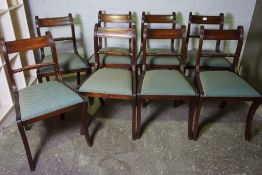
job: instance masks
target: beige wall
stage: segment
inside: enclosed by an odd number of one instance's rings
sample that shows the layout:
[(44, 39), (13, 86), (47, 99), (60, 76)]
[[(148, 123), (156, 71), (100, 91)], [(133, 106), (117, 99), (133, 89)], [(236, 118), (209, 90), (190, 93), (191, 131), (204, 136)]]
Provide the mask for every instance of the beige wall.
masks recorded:
[[(93, 29), (94, 25), (97, 21), (97, 14), (99, 10), (103, 10), (109, 13), (126, 13), (129, 11), (133, 11), (137, 19), (137, 23), (138, 31), (140, 31), (140, 20), (142, 11), (154, 13), (167, 13), (176, 12), (179, 24), (187, 24), (188, 20), (188, 15), (190, 11), (205, 15), (217, 15), (222, 12), (225, 14), (225, 28), (235, 28), (239, 25), (243, 25), (245, 30), (245, 35), (247, 35), (255, 6), (256, 0), (98, 0), (38, 0), (24, 0), (28, 4), (29, 14), (32, 18), (31, 20), (33, 25), (34, 17), (36, 15), (43, 17), (64, 16), (70, 12), (72, 13), (74, 17), (78, 16), (78, 21), (80, 24), (80, 30), (83, 34), (88, 56), (91, 55), (93, 51)], [(31, 25), (32, 30), (34, 34), (34, 26)], [(140, 36), (138, 32), (138, 39)]]

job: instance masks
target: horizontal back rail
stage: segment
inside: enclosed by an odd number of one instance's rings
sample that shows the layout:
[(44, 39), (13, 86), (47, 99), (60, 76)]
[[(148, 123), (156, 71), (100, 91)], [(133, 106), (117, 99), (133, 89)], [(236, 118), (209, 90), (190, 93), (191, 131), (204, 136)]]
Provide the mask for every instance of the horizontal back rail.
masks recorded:
[(198, 15), (192, 15), (192, 14), (191, 12), (190, 19), (191, 23), (196, 24), (222, 24), (224, 21), (224, 14), (222, 13), (221, 12), (219, 16), (214, 16)]
[(16, 41), (10, 41), (5, 43), (6, 47), (8, 53), (24, 52), (28, 50), (32, 50), (41, 48), (48, 47), (49, 45), (49, 38), (48, 38), (45, 36), (41, 37), (28, 39), (24, 39)]
[(203, 37), (204, 40), (236, 40), (240, 39), (243, 35), (243, 27), (241, 26), (237, 28), (239, 29), (235, 30), (222, 30), (206, 29), (205, 31), (203, 26), (201, 26), (202, 33), (203, 32), (204, 32)]
[[(71, 25), (73, 23), (69, 16), (64, 17), (50, 18), (41, 18), (41, 19), (36, 16), (35, 18), (36, 22), (39, 27), (49, 27), (60, 26)], [(70, 13), (69, 15), (71, 15)]]
[(155, 15), (145, 14), (145, 12), (143, 12), (142, 17), (142, 18), (145, 24), (146, 23), (175, 23), (176, 21), (176, 15), (174, 11), (172, 14), (173, 15)]
[(145, 28), (144, 34), (146, 34), (146, 39), (179, 39), (183, 37), (183, 34), (185, 30), (185, 26), (181, 26), (183, 27), (180, 29), (151, 29)]
[(135, 37), (135, 31), (134, 29), (130, 29), (110, 28), (98, 27), (96, 31), (96, 36), (100, 38), (107, 38), (111, 37), (116, 38), (130, 38), (130, 39)]

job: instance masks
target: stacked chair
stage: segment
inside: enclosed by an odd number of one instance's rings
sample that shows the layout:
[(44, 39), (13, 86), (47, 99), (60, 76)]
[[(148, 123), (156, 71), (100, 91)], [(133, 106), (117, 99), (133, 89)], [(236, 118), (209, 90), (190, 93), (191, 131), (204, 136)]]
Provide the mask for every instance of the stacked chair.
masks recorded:
[[(159, 68), (163, 67), (165, 68), (169, 67), (173, 69), (174, 65), (179, 65), (179, 61), (178, 58), (173, 56), (175, 52), (174, 39), (170, 38), (170, 47), (168, 48), (153, 48), (149, 46), (150, 44), (148, 39), (147, 48), (147, 53), (146, 51), (147, 57), (145, 66), (149, 66), (152, 68)], [(174, 12), (171, 14), (147, 14), (144, 12), (142, 12), (141, 31), (141, 39), (140, 50), (138, 54), (138, 65), (141, 67), (143, 51), (144, 30), (146, 26), (149, 28), (164, 28), (175, 29), (176, 25), (176, 13)], [(166, 53), (164, 54), (156, 56), (156, 55), (161, 52)]]
[[(71, 36), (61, 37), (62, 36), (56, 37), (54, 39), (57, 45), (59, 41), (59, 43), (64, 44), (69, 41), (72, 45), (72, 48), (64, 51), (60, 53), (58, 53), (58, 61), (60, 68), (60, 72), (63, 74), (73, 73), (77, 73), (77, 83), (79, 86), (80, 82), (80, 72), (84, 72), (88, 75), (90, 70), (88, 70), (88, 66), (86, 62), (86, 58), (82, 58), (84, 54), (80, 55), (79, 51), (78, 51), (75, 33), (75, 29), (72, 14), (69, 13), (68, 16), (63, 17), (47, 18), (39, 18), (37, 15), (35, 18), (35, 22), (37, 34), (38, 36), (42, 36), (42, 35), (41, 31), (45, 29), (49, 29), (48, 30), (60, 28), (66, 29), (70, 28), (71, 30)], [(50, 76), (54, 75), (54, 70), (50, 67), (46, 67), (44, 68), (40, 68), (37, 73), (39, 82), (42, 82), (42, 77), (46, 77), (48, 81)], [(41, 58), (40, 62), (44, 62), (42, 63), (48, 62), (52, 59), (51, 55), (49, 53), (45, 53), (44, 49), (41, 49)]]
[[(124, 42), (127, 46), (128, 47), (124, 47), (108, 46), (108, 40), (110, 40), (106, 37), (102, 38), (103, 37), (99, 37), (98, 43), (93, 46), (98, 48), (99, 58), (98, 62), (100, 67), (121, 67), (125, 68), (130, 66), (131, 62), (131, 60), (129, 56), (128, 56), (131, 51), (132, 43), (130, 38), (128, 43)], [(100, 27), (105, 27), (109, 26), (109, 28), (121, 28), (125, 29), (128, 28), (132, 28), (133, 21), (132, 20), (132, 16), (131, 12), (130, 12), (126, 14), (108, 14), (104, 13), (101, 11), (99, 11), (98, 16), (98, 21), (97, 26)], [(89, 60), (89, 64), (91, 67), (96, 66), (95, 54), (93, 54)]]
[[(242, 25), (236, 29), (223, 30), (224, 17), (222, 13), (218, 16), (209, 16), (193, 15), (190, 11), (187, 32), (185, 26), (176, 27), (176, 13), (163, 15), (149, 14), (142, 13), (141, 32), (141, 47), (137, 55), (137, 44), (136, 27), (133, 23), (131, 12), (124, 14), (108, 14), (98, 11), (98, 22), (94, 27), (94, 53), (87, 61), (80, 55), (77, 47), (73, 19), (71, 14), (65, 17), (47, 18), (36, 18), (36, 29), (38, 37), (7, 42), (0, 40), (0, 49), (4, 56), (11, 87), (14, 95), (17, 125), (22, 138), (31, 172), (36, 168), (30, 150), (25, 131), (25, 125), (66, 113), (75, 109), (81, 110), (81, 127), (80, 132), (85, 138), (88, 145), (92, 145), (88, 130), (90, 122), (87, 112), (87, 102), (84, 97), (91, 99), (98, 97), (103, 105), (103, 98), (130, 100), (132, 108), (132, 140), (141, 138), (141, 105), (146, 100), (176, 100), (189, 101), (188, 129), (188, 139), (197, 140), (198, 132), (198, 126), (203, 100), (208, 99), (222, 101), (222, 107), (229, 101), (252, 101), (246, 120), (245, 139), (250, 141), (252, 120), (256, 110), (262, 102), (262, 95), (239, 76), (237, 67), (243, 43), (244, 31)], [(39, 64), (25, 66), (17, 69), (12, 69), (8, 54), (24, 52), (37, 49), (41, 51), (41, 60)], [(18, 72), (31, 70), (36, 68), (39, 84), (34, 85), (18, 90), (13, 75)], [(53, 38), (50, 32), (42, 36), (40, 28), (49, 28), (71, 26), (71, 36)], [(60, 73), (77, 73), (78, 93), (63, 83)], [(58, 41), (72, 41), (73, 49), (57, 55), (56, 46)], [(232, 53), (227, 53), (221, 46), (221, 42), (237, 41), (236, 50)], [(170, 47), (158, 48), (149, 46), (152, 39), (160, 43), (164, 40), (170, 41)], [(198, 49), (188, 50), (190, 38), (199, 38)], [(208, 50), (203, 47), (204, 42), (216, 41), (215, 49)], [(194, 70), (194, 76), (192, 82), (185, 75), (186, 69)], [(80, 72), (88, 74), (87, 79), (80, 84)], [(112, 45), (111, 39), (121, 41), (121, 47)], [(152, 27), (152, 24), (168, 24), (172, 27)], [(201, 25), (197, 32), (192, 32), (192, 24)], [(206, 29), (205, 25), (218, 26), (218, 29)], [(56, 81), (49, 81), (49, 76), (54, 76)], [(50, 53), (45, 53), (46, 48), (50, 48)], [(43, 76), (47, 81), (43, 82)], [(233, 59), (230, 63), (229, 58)]]
[[(198, 42), (194, 40), (199, 38), (200, 36), (199, 31), (200, 25), (204, 25), (209, 27), (210, 28), (215, 28), (221, 30), (223, 30), (224, 22), (224, 15), (225, 14), (221, 13), (217, 16), (210, 16), (204, 15), (206, 16), (200, 15), (193, 15), (191, 11), (189, 15), (189, 16), (187, 32), (187, 45), (189, 49), (189, 40), (193, 41), (190, 43), (197, 43)], [(200, 66), (205, 69), (223, 69), (228, 68), (228, 69), (232, 68), (230, 63), (226, 58), (221, 56), (222, 57), (215, 57), (211, 59), (207, 57), (201, 59)], [(195, 69), (197, 53), (197, 48), (194, 48), (194, 44), (193, 44), (192, 49), (191, 49), (187, 51), (186, 64), (186, 68), (189, 69)], [(214, 49), (203, 50), (203, 52), (210, 53), (217, 53), (221, 52), (221, 47), (220, 49), (221, 41), (217, 39)], [(193, 26), (190, 25), (195, 25)], [(192, 27), (197, 27), (195, 28)]]

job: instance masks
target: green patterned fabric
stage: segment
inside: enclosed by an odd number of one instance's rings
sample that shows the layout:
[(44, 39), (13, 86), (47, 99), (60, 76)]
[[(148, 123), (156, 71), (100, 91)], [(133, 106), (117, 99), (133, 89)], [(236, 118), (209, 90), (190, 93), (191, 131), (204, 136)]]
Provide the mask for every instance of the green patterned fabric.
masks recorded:
[[(214, 58), (206, 57), (202, 57), (200, 61), (200, 66), (215, 67), (230, 67), (231, 65), (229, 61), (223, 57), (212, 57)], [(189, 50), (187, 54), (186, 61), (186, 65), (195, 66), (196, 64), (197, 50), (195, 49), (191, 50)], [(203, 52), (215, 53), (215, 51), (214, 51), (207, 50)]]
[(240, 77), (234, 73), (229, 71), (206, 71), (200, 73), (200, 78), (201, 82), (204, 92), (204, 96), (211, 97), (255, 97), (260, 96), (260, 94), (246, 82)]
[[(86, 66), (84, 62), (76, 55), (73, 53), (60, 53), (57, 55), (58, 59), (58, 63), (60, 67), (60, 71), (63, 71), (72, 70), (86, 68)], [(53, 72), (54, 71), (53, 67), (44, 67), (40, 69), (40, 72), (43, 73)], [(51, 62), (53, 61), (51, 55), (47, 55), (44, 59), (43, 61), (44, 63)]]
[(80, 86), (79, 92), (90, 92), (94, 93), (113, 94), (128, 95), (132, 95), (132, 76), (130, 71), (122, 69), (117, 69), (104, 68), (97, 70), (91, 77), (87, 79), (81, 87)]
[[(164, 56), (147, 56), (146, 59), (146, 64), (153, 65), (179, 65), (179, 61), (178, 57), (174, 56), (166, 56), (162, 55)], [(157, 48), (150, 48), (146, 51), (149, 53), (157, 53), (161, 52), (166, 53), (171, 53), (173, 52), (169, 49)], [(141, 55), (138, 61), (139, 65), (142, 61), (142, 52)]]
[(115, 47), (106, 47), (99, 50), (102, 51), (108, 51), (121, 52), (127, 52), (128, 54), (129, 50), (130, 49), (125, 48)]
[(185, 78), (179, 71), (175, 70), (149, 70), (151, 71), (146, 71), (143, 81), (141, 92), (141, 95), (175, 95), (194, 96), (195, 94), (194, 90), (193, 89)]
[(66, 107), (83, 102), (82, 98), (77, 94), (67, 87), (62, 84), (62, 83), (54, 81), (50, 81), (48, 82), (42, 83), (27, 87), (19, 91), (19, 100), (21, 115), (21, 120), (24, 121), (42, 115), (47, 114)]
[[(131, 57), (129, 56), (123, 56), (109, 55), (101, 54), (99, 55), (100, 61), (100, 63), (103, 64), (131, 64)], [(130, 49), (115, 47), (108, 47), (100, 49), (100, 51), (106, 51), (123, 52), (127, 52), (128, 54), (129, 50)], [(89, 63), (90, 63), (94, 64), (95, 62), (95, 57), (94, 55), (90, 58)]]
[[(124, 56), (108, 55), (100, 54), (99, 56), (100, 60), (100, 64), (131, 64), (131, 57), (129, 56)], [(94, 55), (90, 58), (89, 63), (95, 63), (95, 57)]]

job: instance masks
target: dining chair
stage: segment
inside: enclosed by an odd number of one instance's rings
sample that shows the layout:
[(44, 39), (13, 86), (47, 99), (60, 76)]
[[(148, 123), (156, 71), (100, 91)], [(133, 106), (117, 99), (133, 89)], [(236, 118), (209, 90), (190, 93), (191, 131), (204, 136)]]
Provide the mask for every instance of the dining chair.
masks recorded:
[[(92, 145), (88, 130), (88, 121), (86, 109), (87, 109), (87, 104), (85, 100), (74, 91), (63, 83), (59, 70), (55, 44), (50, 32), (47, 32), (46, 36), (5, 42), (2, 38), (0, 42), (1, 47), (0, 48), (2, 53), (3, 53), (9, 78), (10, 82), (10, 86), (13, 93), (16, 116), (16, 121), (24, 146), (31, 172), (35, 170), (35, 163), (32, 157), (25, 131), (25, 126), (32, 123), (54, 117), (72, 110), (81, 110), (81, 135), (84, 134), (88, 145)], [(44, 68), (42, 67), (53, 67), (55, 77), (57, 81), (50, 81), (29, 86), (22, 89), (18, 90), (14, 76), (16, 73), (28, 71), (34, 69)], [(48, 62), (31, 65), (22, 66), (21, 68), (13, 68), (8, 54), (17, 53), (23, 53), (29, 50), (33, 50), (41, 48), (47, 48), (47, 47), (51, 49), (52, 59)]]
[[(158, 29), (156, 28), (163, 29), (175, 29), (176, 27), (176, 14), (177, 13), (173, 12), (170, 14), (147, 14), (144, 12), (142, 12), (141, 29), (141, 39), (140, 50), (138, 54), (137, 59), (139, 67), (141, 67), (142, 58), (141, 60), (141, 58), (143, 54), (143, 41), (144, 29), (146, 25), (148, 29), (151, 28)], [(179, 62), (178, 62), (176, 57), (171, 57), (167, 56), (163, 53), (162, 56), (156, 56), (154, 55), (161, 52), (165, 53), (170, 54), (172, 55), (175, 51), (175, 46), (174, 39), (170, 38), (170, 44), (169, 48), (165, 47), (161, 47), (157, 46), (151, 47), (150, 46), (151, 43), (147, 43), (148, 49), (147, 47), (147, 52), (148, 56), (146, 60), (147, 63), (146, 66), (154, 67), (157, 68), (162, 67), (166, 68), (167, 66), (171, 68), (175, 65), (179, 65)], [(161, 41), (158, 40), (158, 45), (161, 45)]]
[[(186, 48), (186, 27), (182, 25), (181, 29), (151, 29), (146, 27), (145, 25), (143, 35), (143, 46), (142, 51), (143, 55), (142, 60), (142, 72), (141, 79), (138, 84), (137, 101), (137, 118), (136, 127), (137, 131), (136, 134), (136, 138), (140, 138), (141, 118), (141, 106), (143, 100), (190, 100), (190, 107), (188, 121), (188, 138), (192, 140), (192, 128), (193, 116), (195, 111), (198, 94), (197, 90), (191, 84), (184, 75), (184, 63)], [(146, 59), (148, 58), (149, 51), (147, 43), (152, 39), (157, 40), (161, 40), (163, 39), (168, 40), (172, 39), (180, 42), (180, 49), (179, 47), (172, 52), (158, 52), (154, 54), (155, 57), (159, 57), (166, 56), (173, 57), (177, 58), (177, 65), (173, 64), (173, 68), (169, 65), (163, 66), (157, 69), (150, 64), (149, 65)]]
[[(199, 15), (193, 15), (191, 11), (189, 14), (189, 18), (187, 32), (187, 46), (189, 49), (189, 40), (193, 42), (190, 43), (193, 45), (192, 48), (187, 51), (186, 64), (186, 68), (189, 69), (195, 69), (195, 66), (197, 54), (197, 50), (194, 45), (194, 43), (197, 43), (195, 39), (199, 39), (199, 29), (200, 25), (203, 25), (210, 28), (223, 29), (224, 25), (224, 15), (225, 14), (221, 13), (217, 16)], [(224, 57), (220, 56), (222, 57), (215, 57), (211, 59), (207, 57), (203, 59), (201, 59), (200, 65), (202, 68), (209, 69), (222, 69), (226, 68), (230, 69), (231, 65), (229, 60)], [(224, 48), (221, 49), (221, 41), (217, 39), (214, 49), (203, 49), (207, 54), (212, 53), (218, 53), (223, 52)]]
[[(204, 29), (204, 26), (201, 26), (200, 33), (200, 37), (198, 51), (197, 55), (195, 73), (195, 77), (200, 94), (200, 97), (198, 101), (198, 105), (196, 110), (196, 114), (194, 120), (193, 139), (196, 140), (198, 133), (200, 113), (204, 99), (226, 101), (252, 101), (247, 117), (246, 122), (245, 136), (246, 140), (250, 140), (251, 134), (251, 126), (253, 117), (255, 112), (259, 105), (262, 101), (262, 95), (256, 90), (237, 73), (237, 64), (239, 60), (240, 55), (243, 43), (244, 31), (243, 26), (239, 26), (237, 29), (233, 30), (234, 29), (226, 30)], [(229, 57), (233, 58), (233, 62), (230, 71), (226, 68), (223, 70), (203, 70), (200, 65), (201, 59), (209, 58), (212, 59), (215, 57)], [(212, 53), (206, 54), (203, 50), (203, 44), (211, 40), (221, 40), (229, 42), (237, 42), (235, 49), (232, 48), (231, 52), (229, 51), (225, 53)]]
[[(35, 16), (35, 24), (38, 37), (42, 35), (41, 30), (61, 29), (57, 32), (52, 32), (54, 36), (54, 40), (56, 43), (56, 45), (60, 44), (64, 46), (69, 44), (73, 46), (68, 48), (65, 47), (61, 49), (63, 51), (58, 52), (58, 63), (60, 67), (60, 71), (62, 74), (66, 74), (77, 73), (77, 84), (80, 85), (80, 73), (85, 72), (87, 76), (90, 72), (87, 62), (86, 58), (83, 57), (84, 54), (80, 54), (78, 49), (73, 18), (71, 13), (69, 13), (68, 16), (60, 17), (44, 18), (40, 18), (37, 16)], [(38, 74), (38, 80), (42, 83), (42, 77), (46, 77), (48, 81), (50, 76), (54, 75), (54, 70), (51, 68), (40, 68)], [(40, 62), (48, 62), (52, 59), (50, 54), (43, 49), (41, 49), (41, 58)], [(71, 36), (68, 34), (64, 34), (67, 36), (61, 36), (61, 30), (67, 31), (71, 30)]]
[[(108, 38), (99, 38), (98, 42), (99, 56), (99, 61), (101, 66), (108, 67), (127, 67), (131, 64), (130, 59), (127, 55), (131, 52), (131, 46), (132, 44), (130, 39), (128, 42), (123, 43), (123, 42), (116, 39), (116, 38), (112, 39)], [(131, 11), (126, 14), (110, 14), (100, 11), (99, 10), (98, 17), (98, 27), (116, 28), (120, 28), (125, 29), (132, 28), (133, 22), (132, 15)], [(91, 67), (95, 66), (95, 56), (94, 53), (90, 58), (89, 60), (89, 64)], [(124, 53), (119, 55), (120, 54), (115, 55), (114, 52), (119, 52)]]
[[(136, 66), (135, 62), (136, 54), (136, 30), (134, 25), (132, 28), (125, 29), (115, 28), (110, 28), (100, 27), (97, 23), (94, 28), (94, 47), (95, 63), (95, 67), (92, 73), (88, 79), (81, 85), (79, 89), (79, 93), (89, 98), (96, 97), (102, 98), (123, 99), (131, 101), (132, 107), (132, 139), (135, 139), (135, 132), (136, 106)], [(131, 50), (127, 53), (116, 50), (108, 52), (103, 52), (103, 54), (110, 55), (123, 55), (129, 58), (129, 64), (125, 64), (126, 66), (121, 65), (117, 64), (107, 67), (102, 63), (100, 61), (101, 48), (99, 46), (99, 42), (100, 38), (115, 38), (124, 40), (131, 40)], [(118, 56), (113, 58), (118, 59)]]

